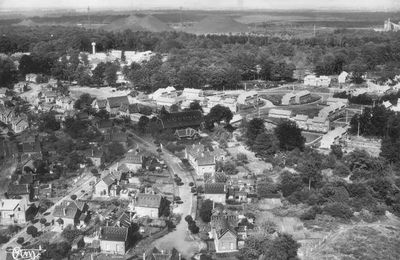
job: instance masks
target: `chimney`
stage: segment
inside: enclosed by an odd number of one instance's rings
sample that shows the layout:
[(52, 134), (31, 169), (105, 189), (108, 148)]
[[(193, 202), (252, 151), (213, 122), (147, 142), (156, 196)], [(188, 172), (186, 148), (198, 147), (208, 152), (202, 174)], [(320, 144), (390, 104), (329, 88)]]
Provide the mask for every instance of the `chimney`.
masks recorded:
[(92, 53), (93, 55), (96, 54), (96, 43), (94, 42), (92, 42)]

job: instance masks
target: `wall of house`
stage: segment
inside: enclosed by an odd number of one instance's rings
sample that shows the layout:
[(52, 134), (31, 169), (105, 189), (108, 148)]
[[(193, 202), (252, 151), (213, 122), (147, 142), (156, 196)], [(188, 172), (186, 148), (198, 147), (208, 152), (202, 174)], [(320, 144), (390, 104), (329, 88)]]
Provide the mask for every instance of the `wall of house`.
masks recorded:
[(21, 224), (26, 223), (25, 214), (25, 212), (22, 208), (19, 212), (18, 208), (14, 211), (10, 210), (5, 211), (1, 211), (0, 216), (0, 224), (4, 225), (15, 224)]
[(121, 241), (114, 241), (100, 240), (100, 246), (101, 252), (106, 253), (117, 254), (121, 254), (121, 255), (125, 254), (125, 242)]
[(135, 207), (136, 212), (137, 216), (141, 217), (148, 216), (152, 218), (158, 218), (158, 208), (139, 207), (138, 207)]
[(204, 200), (210, 199), (211, 200), (218, 203), (225, 204), (226, 196), (226, 194), (204, 194)]
[(215, 241), (215, 247), (217, 252), (229, 252), (236, 251), (237, 249), (237, 238), (232, 233), (228, 232), (224, 235), (224, 236), (219, 239), (215, 238), (214, 243)]
[(108, 186), (102, 181), (97, 184), (96, 183), (94, 194), (96, 196), (108, 196)]

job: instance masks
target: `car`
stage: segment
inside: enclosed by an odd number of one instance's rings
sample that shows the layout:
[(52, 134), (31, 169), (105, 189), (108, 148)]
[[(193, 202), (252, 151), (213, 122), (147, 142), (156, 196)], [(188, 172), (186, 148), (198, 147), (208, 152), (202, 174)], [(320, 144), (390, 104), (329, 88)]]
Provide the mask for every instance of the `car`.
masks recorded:
[(193, 193), (197, 192), (197, 189), (194, 187), (191, 188), (191, 193)]
[(177, 201), (181, 200), (180, 196), (176, 196), (175, 195), (174, 200)]
[(181, 200), (175, 202), (178, 204), (183, 204), (183, 201)]
[(177, 185), (179, 186), (183, 186), (185, 184), (182, 182), (178, 182)]

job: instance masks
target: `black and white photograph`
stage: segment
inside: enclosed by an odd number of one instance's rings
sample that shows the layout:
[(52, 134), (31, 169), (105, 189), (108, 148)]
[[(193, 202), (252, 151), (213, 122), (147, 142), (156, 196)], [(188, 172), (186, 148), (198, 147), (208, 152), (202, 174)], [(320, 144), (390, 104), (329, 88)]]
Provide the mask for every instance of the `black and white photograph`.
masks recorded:
[(28, 0), (0, 0), (0, 260), (400, 260), (400, 0)]

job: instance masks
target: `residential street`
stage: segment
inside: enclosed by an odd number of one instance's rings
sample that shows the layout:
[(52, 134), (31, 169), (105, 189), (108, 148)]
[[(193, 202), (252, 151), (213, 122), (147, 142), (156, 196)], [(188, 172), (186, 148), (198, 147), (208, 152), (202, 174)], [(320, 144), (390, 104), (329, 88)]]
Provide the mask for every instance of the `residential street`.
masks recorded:
[[(183, 186), (177, 186), (179, 196), (182, 198), (183, 203), (178, 205), (173, 211), (177, 214), (181, 214), (182, 218), (179, 224), (177, 225), (175, 230), (160, 238), (153, 242), (153, 245), (161, 249), (169, 249), (176, 248), (185, 257), (190, 258), (199, 251), (203, 245), (200, 241), (192, 241), (188, 235), (187, 222), (184, 220), (185, 216), (190, 215), (192, 211), (193, 200), (197, 198), (191, 193), (191, 188), (188, 184), (192, 181), (192, 177), (190, 173), (181, 168), (180, 164), (180, 159), (176, 157), (164, 149), (161, 156), (172, 172), (172, 174), (177, 174), (182, 180), (184, 184)], [(152, 151), (157, 149), (157, 147), (138, 136), (132, 133), (135, 139), (140, 143), (146, 146), (146, 148)]]

